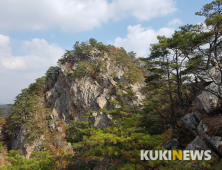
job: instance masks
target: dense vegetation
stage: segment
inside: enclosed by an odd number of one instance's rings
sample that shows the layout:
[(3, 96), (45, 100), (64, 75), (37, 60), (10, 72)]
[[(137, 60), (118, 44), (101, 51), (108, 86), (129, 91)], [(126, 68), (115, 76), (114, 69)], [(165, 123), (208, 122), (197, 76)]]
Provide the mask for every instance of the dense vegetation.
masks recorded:
[[(152, 44), (150, 49), (151, 53), (147, 58), (142, 58), (136, 59), (134, 51), (128, 53), (122, 48), (117, 48), (111, 45), (106, 45), (91, 38), (88, 43), (82, 42), (83, 43), (76, 42), (73, 50), (67, 51), (58, 62), (58, 66), (50, 67), (47, 71), (45, 76), (38, 79), (26, 89), (22, 90), (22, 93), (17, 96), (10, 115), (7, 119), (10, 126), (8, 130), (8, 134), (14, 134), (21, 128), (25, 128), (30, 139), (33, 140), (39, 137), (43, 134), (52, 140), (53, 136), (46, 128), (50, 120), (47, 117), (51, 111), (43, 107), (41, 98), (48, 80), (53, 81), (54, 77), (60, 74), (60, 70), (59, 66), (76, 60), (80, 60), (74, 72), (65, 73), (73, 77), (73, 81), (77, 81), (86, 76), (91, 76), (95, 79), (98, 75), (106, 73), (106, 60), (100, 59), (107, 55), (119, 66), (128, 68), (124, 76), (127, 81), (125, 84), (118, 83), (118, 86), (122, 92), (116, 93), (118, 99), (108, 101), (116, 107), (112, 110), (101, 109), (100, 111), (111, 116), (112, 120), (109, 127), (101, 129), (93, 128), (90, 121), (91, 115), (87, 115), (84, 122), (73, 121), (71, 126), (67, 127), (68, 134), (67, 141), (72, 143), (75, 155), (67, 154), (60, 148), (53, 149), (47, 146), (47, 139), (42, 152), (34, 152), (30, 159), (26, 159), (21, 156), (15, 151), (10, 151), (8, 155), (8, 159), (11, 164), (0, 168), (4, 170), (31, 169), (82, 169), (106, 169), (115, 170), (120, 169), (124, 170), (135, 169), (189, 169), (221, 169), (219, 161), (214, 159), (208, 162), (200, 161), (185, 162), (175, 161), (140, 161), (140, 150), (164, 149), (160, 145), (171, 137), (164, 131), (168, 129), (165, 125), (169, 125), (171, 130), (176, 130), (185, 135), (189, 135), (184, 126), (180, 124), (180, 118), (191, 106), (193, 100), (196, 96), (198, 90), (203, 90), (203, 84), (200, 83), (199, 75), (214, 65), (218, 65), (221, 61), (222, 33), (222, 0), (215, 0), (208, 4), (204, 5), (202, 10), (195, 15), (206, 16), (205, 24), (195, 25), (184, 25), (169, 38), (162, 36), (158, 36), (158, 44)], [(147, 97), (141, 106), (133, 102), (137, 97), (131, 88), (126, 85), (127, 83), (131, 84), (143, 81), (143, 70), (146, 68), (148, 73), (145, 77), (146, 86), (143, 90), (147, 93)], [(222, 101), (221, 90), (215, 91), (209, 91), (216, 96)], [(88, 56), (99, 58), (94, 63), (90, 63), (87, 59)], [(222, 81), (214, 83), (221, 89)], [(146, 62), (141, 71), (141, 66), (139, 66), (141, 61)], [(0, 115), (4, 114), (4, 108), (0, 108)], [(219, 70), (221, 74), (222, 72), (219, 64)]]

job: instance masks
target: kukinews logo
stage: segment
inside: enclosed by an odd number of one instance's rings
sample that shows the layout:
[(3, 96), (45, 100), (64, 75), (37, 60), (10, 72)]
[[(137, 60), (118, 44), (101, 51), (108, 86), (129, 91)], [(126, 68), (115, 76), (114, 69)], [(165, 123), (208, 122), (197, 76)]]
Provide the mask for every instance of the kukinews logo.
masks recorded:
[(140, 157), (141, 160), (177, 160), (175, 159), (184, 160), (211, 160), (211, 150), (177, 150), (153, 150), (141, 150)]

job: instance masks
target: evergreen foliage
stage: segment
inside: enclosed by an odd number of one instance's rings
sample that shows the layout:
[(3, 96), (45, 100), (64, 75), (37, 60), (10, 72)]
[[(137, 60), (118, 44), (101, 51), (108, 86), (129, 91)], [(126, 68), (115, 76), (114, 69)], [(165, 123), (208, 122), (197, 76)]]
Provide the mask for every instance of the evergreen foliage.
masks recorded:
[(95, 54), (94, 52), (95, 57), (103, 57), (105, 53), (107, 53), (109, 52), (109, 48), (101, 42), (97, 43), (97, 40), (93, 39), (95, 38), (90, 38), (89, 40), (89, 44), (85, 42), (81, 42), (81, 44), (78, 40), (73, 46), (73, 50), (66, 50), (65, 54), (58, 60), (58, 64), (61, 65), (61, 64), (65, 64), (65, 62), (75, 60), (76, 58), (85, 59), (88, 57), (93, 55), (92, 53), (94, 50)]
[(103, 57), (105, 53), (108, 53), (109, 52), (108, 47), (101, 42), (97, 44), (97, 48), (99, 51), (98, 55), (99, 57)]
[(105, 61), (99, 61), (95, 63), (94, 62), (92, 66), (93, 68), (93, 72), (97, 73), (101, 73), (104, 74), (107, 70), (107, 62)]
[(46, 126), (48, 122), (45, 118), (48, 116), (50, 110), (46, 109), (41, 106), (40, 105), (41, 102), (40, 97), (40, 92), (44, 86), (45, 80), (44, 76), (43, 78), (36, 79), (35, 83), (30, 84), (29, 88), (23, 89), (21, 93), (17, 96), (15, 102), (12, 107), (11, 110), (10, 117), (9, 115), (8, 120), (10, 127), (11, 128), (7, 131), (11, 134), (16, 133), (16, 131), (22, 127), (26, 129), (27, 134), (30, 140), (32, 140), (36, 138), (42, 134), (46, 131)]
[(117, 64), (125, 66), (130, 62), (130, 58), (127, 54), (127, 53), (123, 47), (119, 48), (113, 47), (110, 49), (110, 54), (113, 59)]
[(89, 42), (92, 47), (95, 47), (97, 44), (97, 40), (93, 38), (91, 38), (90, 37)]
[(11, 163), (11, 165), (0, 167), (0, 170), (38, 170), (52, 170), (57, 169), (56, 166), (55, 161), (52, 156), (50, 156), (48, 152), (34, 152), (31, 159), (26, 159), (23, 157), (19, 155), (17, 151), (11, 150), (8, 155), (8, 161), (12, 162)]
[(53, 66), (49, 67), (50, 68), (46, 71), (45, 76), (46, 80), (52, 79), (53, 75), (58, 75), (59, 73), (59, 67), (57, 66)]
[[(66, 60), (67, 61), (73, 60), (72, 59), (74, 56), (73, 51), (66, 50), (65, 54), (59, 59), (57, 63), (60, 65), (61, 64), (65, 64)], [(80, 50), (78, 46), (78, 43), (76, 46), (76, 53), (78, 54)]]
[(129, 63), (128, 65), (128, 69), (129, 69), (124, 75), (124, 76), (129, 83), (132, 84), (140, 82), (143, 80), (142, 73), (141, 69), (140, 71), (137, 65), (133, 63)]
[(88, 74), (90, 70), (88, 68), (89, 66), (87, 62), (79, 62), (77, 67), (73, 73), (72, 74), (74, 79), (80, 79)]

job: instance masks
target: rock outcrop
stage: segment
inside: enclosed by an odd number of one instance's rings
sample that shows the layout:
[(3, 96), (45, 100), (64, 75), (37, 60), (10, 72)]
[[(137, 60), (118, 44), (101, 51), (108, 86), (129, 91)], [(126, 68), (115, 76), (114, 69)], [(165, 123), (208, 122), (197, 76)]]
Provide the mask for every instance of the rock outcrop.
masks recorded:
[[(72, 149), (71, 144), (66, 142), (65, 138), (66, 136), (66, 131), (64, 126), (69, 126), (72, 121), (82, 121), (87, 114), (91, 114), (93, 117), (91, 121), (94, 127), (101, 128), (107, 127), (111, 119), (111, 115), (107, 115), (100, 111), (100, 109), (105, 109), (109, 110), (115, 107), (108, 101), (117, 99), (116, 93), (121, 91), (117, 84), (118, 83), (123, 83), (131, 87), (136, 93), (138, 99), (133, 102), (140, 103), (145, 97), (141, 89), (145, 84), (142, 82), (128, 85), (124, 75), (128, 69), (124, 64), (117, 64), (106, 54), (102, 57), (96, 57), (94, 52), (92, 55), (86, 57), (82, 60), (77, 56), (71, 60), (59, 65), (58, 74), (52, 76), (51, 80), (47, 82), (45, 86), (44, 101), (43, 105), (47, 108), (51, 108), (51, 113), (49, 117), (50, 121), (48, 127), (51, 133), (55, 134), (54, 140), (51, 144), (52, 146), (64, 148), (68, 151)], [(30, 143), (30, 141), (26, 134), (26, 129), (21, 126), (17, 133), (12, 136), (12, 149), (16, 150), (20, 150), (20, 154), (28, 158), (33, 151), (41, 150), (43, 142), (45, 138), (44, 134), (38, 139)], [(87, 62), (89, 67), (93, 64), (97, 63), (101, 61), (105, 62), (104, 66), (106, 71), (102, 73), (100, 72), (96, 74), (91, 72), (79, 78), (74, 78), (72, 74), (78, 68), (78, 64), (83, 61)]]
[[(179, 132), (175, 129), (172, 135), (172, 139), (161, 145), (167, 149), (176, 149), (174, 148), (180, 149), (193, 150), (208, 149), (212, 150), (215, 156), (222, 158), (222, 133), (221, 131), (222, 127), (221, 104), (222, 100), (221, 95), (222, 88), (221, 83), (222, 78), (221, 75), (221, 66), (213, 65), (213, 66), (198, 76), (201, 82), (198, 86), (199, 92), (192, 103), (192, 107), (186, 110), (183, 114), (185, 114), (179, 119), (183, 124), (183, 129), (185, 127), (186, 133), (177, 135), (177, 138), (173, 138), (174, 136), (174, 132)], [(184, 145), (180, 143), (178, 145), (177, 140), (182, 143), (185, 137), (189, 141), (189, 139), (193, 139), (184, 147)], [(187, 137), (187, 131), (192, 136), (191, 138)]]
[(217, 154), (221, 158), (222, 154), (219, 149), (222, 147), (222, 142), (220, 130), (222, 129), (222, 119), (220, 110), (221, 104), (221, 99), (220, 99), (222, 87), (221, 86), (221, 72), (219, 66), (215, 65), (201, 75), (200, 78), (204, 83), (207, 83), (199, 95), (198, 95), (193, 103), (193, 112), (187, 114), (181, 119), (186, 128), (190, 130), (190, 131), (196, 138), (192, 141), (191, 141), (185, 149), (191, 150), (200, 149), (210, 149)]

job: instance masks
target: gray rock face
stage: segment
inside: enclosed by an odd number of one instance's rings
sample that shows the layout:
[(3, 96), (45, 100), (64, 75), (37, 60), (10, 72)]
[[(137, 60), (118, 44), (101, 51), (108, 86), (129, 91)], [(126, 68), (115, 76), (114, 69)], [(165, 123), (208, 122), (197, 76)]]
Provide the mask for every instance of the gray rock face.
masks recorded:
[(161, 146), (167, 150), (177, 149), (177, 148), (179, 144), (178, 140), (174, 138), (175, 139), (172, 139), (161, 145)]
[[(207, 91), (204, 91), (198, 96), (197, 97), (206, 113), (210, 113), (212, 110), (216, 109), (219, 105), (218, 101), (219, 101), (217, 96), (213, 94), (212, 93)], [(207, 90), (211, 90), (217, 94), (218, 92), (218, 84), (217, 86), (214, 82), (212, 83), (205, 88)]]
[(196, 129), (196, 127), (199, 123), (198, 118), (199, 115), (196, 113), (191, 113), (186, 115), (182, 118), (182, 122), (183, 120), (186, 124), (188, 126), (192, 129)]
[(32, 152), (34, 151), (38, 151), (40, 146), (41, 146), (44, 139), (44, 137), (42, 136), (38, 139), (33, 142), (32, 145), (29, 143), (29, 138), (27, 137), (26, 130), (24, 127), (20, 127), (20, 128), (17, 134), (13, 135), (11, 138), (11, 142), (12, 150), (19, 150), (20, 155), (25, 156), (23, 157), (29, 158)]
[(202, 139), (201, 140), (200, 136), (197, 136), (186, 148), (186, 150), (191, 150), (204, 149), (208, 149), (207, 145), (206, 145)]
[[(211, 115), (212, 112), (221, 107), (221, 104), (218, 96), (222, 96), (221, 92), (222, 88), (220, 84), (221, 82), (221, 75), (218, 64), (214, 64), (214, 66), (202, 73), (199, 78), (207, 84), (208, 84), (202, 92), (197, 96), (195, 101), (196, 109), (198, 112), (187, 114), (182, 120), (189, 128), (193, 130), (193, 134), (198, 136), (185, 148), (189, 150), (202, 149), (211, 149), (214, 151), (219, 152), (219, 148), (222, 144), (222, 141), (220, 136), (208, 136), (207, 133), (210, 128), (212, 129), (212, 127), (208, 127), (208, 125), (213, 127), (214, 123), (214, 122), (210, 122), (211, 117), (213, 121), (218, 120), (213, 116), (219, 116), (217, 115)], [(204, 122), (203, 116), (204, 114), (208, 114), (207, 119), (210, 124), (206, 124), (202, 123)], [(216, 121), (214, 125), (218, 124)], [(215, 131), (215, 134), (217, 134), (217, 131)]]
[[(99, 110), (105, 108), (109, 110), (114, 107), (109, 103), (109, 100), (113, 100), (117, 97), (114, 93), (121, 90), (115, 85), (119, 82), (125, 82), (124, 73), (127, 68), (122, 67), (117, 65), (107, 58), (107, 72), (104, 74), (100, 74), (96, 79), (88, 75), (78, 80), (74, 80), (68, 75), (66, 75), (66, 72), (72, 72), (76, 67), (76, 63), (74, 62), (71, 67), (70, 64), (65, 63), (64, 65), (61, 65), (61, 72), (53, 88), (46, 93), (46, 99), (49, 105), (54, 107), (52, 117), (55, 117), (55, 113), (58, 113), (59, 117), (69, 126), (71, 120), (81, 121), (86, 114), (90, 113), (89, 109), (96, 111), (93, 113), (94, 119), (94, 123), (93, 123), (95, 127), (106, 127), (110, 119), (105, 115), (101, 114)], [(132, 87), (139, 99), (133, 102), (139, 103), (145, 98), (144, 94), (139, 90), (146, 84), (133, 84)]]
[(208, 126), (207, 125), (202, 123), (202, 121), (201, 121), (198, 126), (197, 129), (199, 132), (207, 132), (208, 128)]
[(200, 77), (200, 79), (205, 81), (205, 82), (209, 84), (205, 88), (199, 96), (197, 96), (197, 98), (201, 104), (206, 113), (208, 113), (220, 106), (221, 104), (219, 103), (218, 96), (222, 96), (221, 91), (222, 91), (221, 80), (221, 72), (219, 66), (213, 66), (203, 73)]
[(222, 146), (222, 142), (221, 137), (217, 136), (214, 136), (210, 138), (210, 140), (215, 146), (217, 149), (221, 144)]
[(214, 81), (215, 79), (216, 70), (216, 66), (215, 66), (211, 67), (211, 68), (207, 70), (202, 72), (198, 77), (203, 81), (206, 83), (210, 83)]

